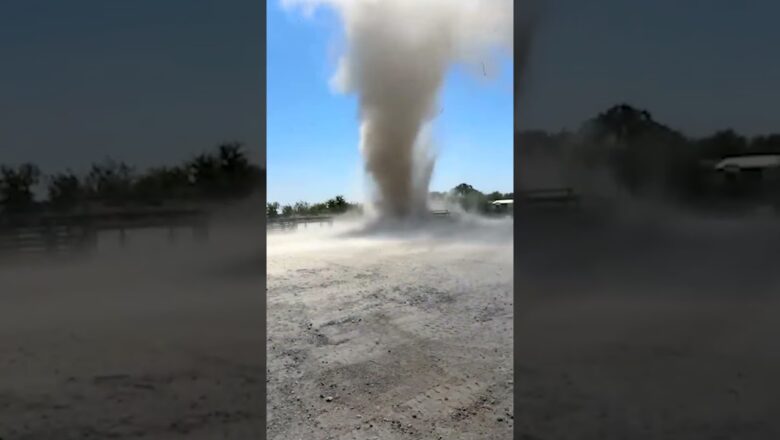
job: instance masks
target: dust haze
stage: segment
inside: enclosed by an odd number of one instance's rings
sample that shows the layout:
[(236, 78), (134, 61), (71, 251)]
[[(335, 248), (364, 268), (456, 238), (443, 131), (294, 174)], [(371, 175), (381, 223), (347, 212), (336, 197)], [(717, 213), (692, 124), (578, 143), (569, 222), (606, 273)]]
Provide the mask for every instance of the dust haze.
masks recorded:
[(213, 224), (209, 243), (195, 243), (185, 229), (170, 243), (167, 229), (129, 230), (125, 248), (120, 247), (116, 231), (99, 235), (97, 248), (91, 255), (50, 257), (17, 255), (0, 263), (0, 381), (0, 437), (12, 439), (148, 438), (163, 439), (263, 438), (264, 398), (262, 385), (265, 375), (262, 333), (264, 266), (264, 231), (253, 221), (226, 221)]
[(299, 226), (297, 232), (271, 232), (268, 236), (268, 439), (306, 438), (319, 439), (346, 437), (359, 439), (512, 438), (512, 219), (488, 219), (471, 216), (391, 227), (363, 219), (335, 221), (333, 227)]
[(639, 439), (681, 439), (718, 437), (754, 439), (775, 437), (780, 431), (772, 416), (779, 387), (775, 372), (780, 364), (776, 355), (780, 281), (774, 266), (780, 255), (780, 233), (776, 217), (720, 218), (691, 214), (660, 203), (623, 203), (609, 214), (586, 211), (564, 215), (518, 215), (515, 276), (516, 304), (518, 398), (524, 405), (516, 409), (516, 422), (522, 433), (541, 438), (562, 438), (576, 430), (584, 438), (610, 438), (617, 436)]
[[(581, 197), (579, 206), (548, 210), (520, 204), (516, 207), (515, 266), (515, 438), (564, 439), (605, 439), (613, 438), (686, 440), (708, 438), (760, 439), (780, 437), (780, 426), (775, 420), (780, 384), (776, 372), (780, 366), (777, 347), (780, 277), (775, 267), (780, 258), (780, 228), (776, 211), (758, 209), (749, 214), (706, 213), (681, 203), (676, 195), (657, 190), (664, 178), (663, 169), (651, 176), (653, 190), (637, 198), (616, 180), (613, 170), (574, 148), (583, 139), (564, 131), (567, 142), (539, 143), (538, 148), (515, 141), (520, 157), (517, 178), (521, 190), (570, 187)], [(516, 79), (516, 92), (534, 87), (532, 77)], [(647, 150), (667, 155), (670, 149), (662, 141)], [(522, 112), (516, 110), (516, 126), (521, 126)]]
[(515, 303), (517, 398), (524, 406), (516, 408), (516, 422), (521, 434), (536, 438), (567, 438), (572, 431), (580, 438), (685, 439), (718, 437), (748, 439), (774, 438), (780, 434), (780, 426), (772, 419), (780, 386), (775, 373), (780, 364), (776, 354), (778, 325), (780, 277), (774, 267), (780, 256), (780, 228), (776, 211), (758, 208), (748, 213), (704, 210), (660, 190), (663, 174), (652, 174), (650, 181), (653, 190), (634, 197), (608, 167), (583, 161), (583, 156), (566, 144), (555, 148), (522, 151), (519, 180), (527, 189), (571, 187), (580, 195), (579, 206), (550, 211), (520, 205), (516, 208)]
[(434, 154), (427, 128), (440, 111), (438, 96), (449, 68), (458, 63), (480, 66), (480, 74), (489, 71), (484, 66), (495, 62), (501, 50), (511, 50), (513, 42), (512, 0), (474, 0), (468, 1), (424, 0), (373, 1), (369, 0), (282, 0), (289, 9), (299, 7), (309, 14), (319, 7), (330, 7), (337, 11), (342, 21), (347, 41), (347, 49), (332, 80), (333, 87), (342, 92), (356, 94), (359, 102), (360, 132), (360, 147), (365, 163), (365, 168), (377, 189), (375, 203), (380, 216), (399, 217), (425, 215), (429, 183), (434, 166)]
[(286, 0), (283, 5), (312, 13), (322, 6), (334, 9), (342, 21), (347, 45), (331, 84), (338, 91), (357, 95), (359, 105), (360, 147), (366, 171), (376, 193), (365, 210), (373, 215), (337, 218), (332, 227), (300, 224), (292, 231), (268, 233), (268, 438), (282, 440), (297, 438), (413, 439), (448, 438), (511, 438), (513, 426), (512, 383), (512, 218), (486, 218), (450, 208), (448, 215), (436, 216), (429, 212), (429, 183), (436, 163), (431, 129), (442, 109), (438, 97), (448, 71), (457, 64), (465, 65), (479, 77), (488, 76), (500, 58), (509, 54), (513, 46), (512, 0), (459, 1), (437, 0), (372, 1), (368, 0)]
[[(571, 187), (581, 198), (578, 206), (549, 211), (521, 205), (516, 208), (515, 284), (516, 374), (516, 425), (521, 438), (569, 438), (574, 431), (578, 438), (685, 439), (712, 438), (764, 439), (780, 436), (780, 426), (774, 419), (780, 385), (775, 373), (780, 365), (777, 348), (780, 278), (774, 266), (780, 256), (780, 230), (776, 211), (758, 208), (749, 213), (710, 212), (682, 202), (673, 194), (661, 190), (665, 169), (651, 175), (648, 191), (636, 197), (616, 179), (613, 170), (575, 150), (577, 136), (570, 136), (572, 142), (530, 149), (518, 144), (521, 156), (518, 180), (525, 189)], [(648, 151), (668, 151), (662, 141), (648, 145)]]

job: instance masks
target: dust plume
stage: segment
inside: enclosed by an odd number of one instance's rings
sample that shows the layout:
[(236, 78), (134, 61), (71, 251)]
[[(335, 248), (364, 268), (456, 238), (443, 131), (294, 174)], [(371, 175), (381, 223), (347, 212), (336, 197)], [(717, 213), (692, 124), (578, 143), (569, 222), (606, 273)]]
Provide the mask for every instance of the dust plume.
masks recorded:
[(376, 209), (381, 216), (401, 218), (419, 215), (426, 212), (428, 187), (434, 165), (430, 138), (425, 135), (426, 128), (439, 113), (438, 96), (449, 68), (459, 62), (478, 67), (480, 74), (491, 70), (484, 67), (494, 61), (500, 50), (513, 48), (513, 2), (509, 0), (402, 0), (388, 1), (366, 0), (282, 0), (283, 6), (290, 8), (299, 7), (309, 15), (320, 7), (330, 7), (339, 14), (346, 36), (347, 49), (340, 60), (331, 84), (341, 93), (356, 93), (359, 102), (360, 132), (360, 147), (365, 163), (366, 170), (376, 187)]
[[(216, 438), (227, 429), (248, 434), (242, 438), (262, 438), (255, 427), (264, 415), (265, 358), (256, 347), (263, 347), (265, 323), (258, 316), (264, 309), (265, 297), (261, 292), (265, 278), (264, 231), (255, 226), (262, 219), (243, 210), (244, 220), (214, 220), (207, 243), (194, 241), (187, 230), (177, 230), (175, 241), (171, 241), (169, 228), (128, 229), (125, 246), (121, 246), (118, 231), (100, 231), (89, 254), (20, 252), (0, 259), (0, 357), (4, 360), (0, 377), (0, 437), (38, 439), (84, 436), (94, 433), (123, 432), (148, 433), (155, 438), (174, 438), (182, 434), (178, 419), (196, 420), (202, 412), (224, 411), (228, 414), (242, 413), (242, 419), (212, 418), (188, 429), (187, 439)], [(110, 398), (119, 391), (121, 398)], [(55, 405), (49, 396), (57, 396)]]

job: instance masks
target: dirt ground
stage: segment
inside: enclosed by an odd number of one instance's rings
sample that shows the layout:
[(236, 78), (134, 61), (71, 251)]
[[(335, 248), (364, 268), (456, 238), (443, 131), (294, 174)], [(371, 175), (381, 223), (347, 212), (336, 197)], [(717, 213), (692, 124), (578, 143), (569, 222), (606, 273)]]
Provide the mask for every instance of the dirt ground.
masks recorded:
[(210, 243), (196, 246), (184, 237), (174, 246), (168, 246), (165, 230), (157, 235), (130, 233), (128, 250), (117, 250), (112, 236), (101, 240), (102, 248), (92, 258), (53, 262), (29, 261), (0, 267), (0, 438), (7, 440), (94, 439), (263, 439), (261, 426), (265, 405), (262, 387), (264, 378), (262, 327), (262, 234), (234, 236), (215, 232)]
[[(650, 221), (642, 215), (642, 222), (599, 222), (570, 218), (518, 219), (514, 302), (512, 294), (512, 232), (508, 224), (484, 223), (446, 227), (409, 236), (343, 233), (337, 228), (269, 235), (267, 371), (262, 358), (262, 253), (261, 238), (242, 233), (219, 235), (202, 247), (182, 241), (171, 249), (164, 240), (131, 236), (130, 250), (112, 250), (110, 238), (95, 259), (9, 265), (0, 268), (0, 439), (166, 439), (264, 438), (260, 428), (265, 406), (261, 381), (268, 380), (268, 439), (507, 439), (514, 433), (521, 439), (780, 439), (780, 409), (779, 276), (780, 230), (773, 221), (740, 222), (693, 219)], [(518, 334), (513, 377), (513, 326)]]
[(512, 393), (512, 233), (510, 221), (447, 225), (401, 235), (372, 233), (343, 236), (344, 229), (310, 229), (268, 235), (268, 438), (280, 440), (314, 439), (511, 439), (513, 426)]
[(516, 260), (517, 340), (516, 374), (518, 395), (514, 414), (518, 439), (761, 439), (780, 438), (780, 382), (777, 375), (780, 370), (780, 275), (777, 270), (780, 253), (780, 228), (776, 221), (723, 220), (681, 217), (642, 217), (609, 222), (555, 218), (519, 219)]

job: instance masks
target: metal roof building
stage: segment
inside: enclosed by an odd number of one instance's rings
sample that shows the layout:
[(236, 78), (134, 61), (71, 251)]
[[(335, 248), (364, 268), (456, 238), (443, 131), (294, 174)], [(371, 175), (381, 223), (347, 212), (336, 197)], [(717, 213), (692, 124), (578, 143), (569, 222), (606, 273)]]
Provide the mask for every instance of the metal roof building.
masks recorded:
[(492, 202), (492, 204), (497, 206), (506, 205), (513, 205), (513, 199), (504, 199), (500, 200), (496, 200)]
[(755, 169), (780, 168), (780, 155), (762, 154), (764, 155), (749, 155), (729, 157), (723, 159), (715, 164), (714, 169), (721, 171), (738, 171), (744, 169)]

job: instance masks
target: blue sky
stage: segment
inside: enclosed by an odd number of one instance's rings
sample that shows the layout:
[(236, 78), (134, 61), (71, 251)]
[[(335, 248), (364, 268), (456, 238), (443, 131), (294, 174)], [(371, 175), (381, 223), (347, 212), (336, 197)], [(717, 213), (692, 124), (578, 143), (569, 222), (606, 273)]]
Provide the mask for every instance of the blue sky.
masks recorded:
[[(224, 140), (243, 140), (257, 159), (263, 158), (262, 109), (262, 3), (255, 0), (139, 0), (119, 2), (100, 0), (5, 0), (0, 5), (0, 165), (32, 160), (48, 171), (83, 167), (108, 155), (143, 167), (181, 161)], [(633, 0), (550, 0), (528, 67), (527, 87), (520, 99), (521, 128), (574, 129), (586, 119), (623, 100), (650, 110), (657, 119), (694, 136), (729, 127), (751, 135), (780, 130), (780, 59), (778, 53), (780, 4), (777, 0)], [(312, 21), (280, 11), (278, 0), (269, 0), (267, 20), (268, 154), (269, 196), (281, 201), (320, 200), (339, 194), (354, 197), (364, 188), (358, 148), (355, 98), (333, 94), (327, 86), (336, 60), (339, 27), (333, 16), (320, 14)], [(512, 190), (512, 114), (511, 69), (508, 65), (500, 81), (486, 86), (454, 69), (444, 91), (444, 109), (437, 126), (441, 152), (432, 189), (444, 190), (464, 181), (484, 190)]]
[[(358, 142), (357, 102), (355, 97), (337, 94), (330, 89), (329, 81), (335, 69), (341, 33), (337, 17), (331, 11), (321, 10), (312, 18), (304, 18), (299, 11), (283, 11), (277, 0), (269, 0), (267, 8), (267, 144), (268, 200), (286, 204), (298, 201), (319, 202), (340, 194), (351, 200), (360, 200), (365, 187)], [(464, 181), (483, 191), (511, 192), (513, 185), (513, 123), (512, 60), (508, 57), (503, 62), (499, 76), (489, 83), (466, 72), (462, 66), (454, 67), (447, 78), (442, 94), (442, 111), (434, 127), (438, 157), (431, 186), (431, 190), (446, 191)]]

